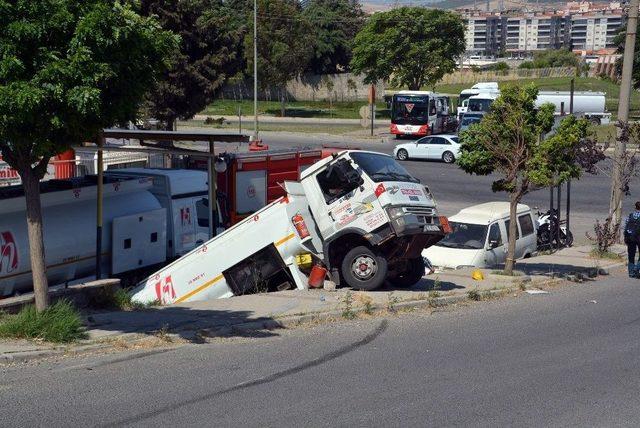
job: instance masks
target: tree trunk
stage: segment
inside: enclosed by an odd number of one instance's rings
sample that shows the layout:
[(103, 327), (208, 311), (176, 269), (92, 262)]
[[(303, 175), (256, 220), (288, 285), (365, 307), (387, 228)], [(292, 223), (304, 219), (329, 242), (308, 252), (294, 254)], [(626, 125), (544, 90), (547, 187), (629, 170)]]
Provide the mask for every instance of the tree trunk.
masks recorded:
[(19, 171), (22, 181), (25, 194), (28, 234), (30, 259), (36, 307), (37, 311), (42, 311), (49, 306), (48, 283), (46, 275), (46, 268), (43, 238), (42, 213), (41, 208), (39, 184), (39, 178), (30, 167)]
[(517, 220), (517, 205), (519, 201), (519, 197), (515, 194), (511, 194), (510, 205), (510, 220), (508, 234), (508, 249), (504, 272), (508, 275), (513, 275), (513, 271), (515, 266), (515, 258), (517, 226), (516, 222)]
[(281, 89), (281, 117), (285, 117), (286, 113), (285, 96), (285, 88)]

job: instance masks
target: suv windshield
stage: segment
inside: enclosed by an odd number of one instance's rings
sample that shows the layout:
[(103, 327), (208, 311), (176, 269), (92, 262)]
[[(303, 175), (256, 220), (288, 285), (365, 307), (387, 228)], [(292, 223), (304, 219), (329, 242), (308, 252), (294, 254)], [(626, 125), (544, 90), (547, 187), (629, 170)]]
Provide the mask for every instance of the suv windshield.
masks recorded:
[(349, 154), (357, 164), (374, 182), (389, 181), (401, 181), (417, 183), (420, 181), (413, 177), (399, 164), (391, 157), (387, 155), (361, 152), (353, 152)]
[(486, 225), (482, 225), (454, 222), (450, 222), (453, 231), (435, 245), (449, 248), (472, 249), (483, 249), (488, 228)]

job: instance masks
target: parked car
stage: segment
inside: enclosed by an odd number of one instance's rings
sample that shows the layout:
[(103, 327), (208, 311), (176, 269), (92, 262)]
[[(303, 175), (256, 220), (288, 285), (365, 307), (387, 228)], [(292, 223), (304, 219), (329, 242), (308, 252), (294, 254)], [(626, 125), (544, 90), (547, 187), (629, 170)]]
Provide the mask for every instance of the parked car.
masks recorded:
[[(423, 250), (423, 257), (427, 258), (431, 265), (435, 267), (456, 269), (464, 267), (491, 267), (505, 263), (507, 254), (509, 219), (509, 202), (490, 202), (465, 208), (449, 219), (453, 232), (432, 247)], [(517, 208), (516, 259), (526, 258), (535, 254), (537, 249), (536, 223), (531, 207), (520, 203)]]
[(442, 160), (447, 163), (453, 163), (458, 156), (460, 151), (460, 144), (456, 135), (435, 135), (421, 138), (415, 142), (399, 144), (394, 148), (394, 155), (398, 160), (419, 159), (431, 159)]
[(479, 123), (484, 115), (483, 113), (472, 113), (466, 112), (462, 117), (459, 123), (458, 128), (458, 134), (463, 131), (467, 130), (472, 124)]

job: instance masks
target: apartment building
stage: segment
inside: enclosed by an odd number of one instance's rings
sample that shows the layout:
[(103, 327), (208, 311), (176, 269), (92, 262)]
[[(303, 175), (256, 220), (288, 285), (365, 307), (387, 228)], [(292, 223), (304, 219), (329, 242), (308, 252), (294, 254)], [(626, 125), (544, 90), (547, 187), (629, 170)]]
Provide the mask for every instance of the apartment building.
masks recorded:
[(465, 35), (465, 39), (468, 52), (475, 55), (494, 55), (501, 50), (504, 44), (504, 37), (503, 30), (504, 26), (502, 22), (505, 18), (500, 16), (489, 14), (484, 14), (471, 17), (467, 20), (467, 25)]
[(596, 11), (576, 12), (571, 11), (518, 13), (512, 12), (481, 13), (475, 12), (466, 14), (467, 29), (465, 35), (467, 53), (471, 55), (483, 55), (494, 56), (501, 52), (507, 52), (517, 54), (525, 54), (536, 51), (552, 49), (565, 49), (593, 51), (614, 47), (613, 39), (623, 25), (625, 13), (620, 9), (604, 9)]
[(624, 18), (622, 10), (617, 11), (609, 11), (609, 13), (599, 12), (590, 12), (575, 14), (571, 16), (571, 35), (570, 40), (572, 50), (596, 51), (602, 49), (615, 48), (614, 39), (619, 32), (623, 24)]

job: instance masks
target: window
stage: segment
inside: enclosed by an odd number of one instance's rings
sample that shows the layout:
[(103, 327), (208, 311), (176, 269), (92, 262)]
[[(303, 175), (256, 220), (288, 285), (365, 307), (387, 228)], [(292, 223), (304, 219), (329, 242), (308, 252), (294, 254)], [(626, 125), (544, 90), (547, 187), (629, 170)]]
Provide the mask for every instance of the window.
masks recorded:
[(503, 245), (503, 242), (501, 233), (500, 228), (498, 223), (493, 223), (490, 227), (488, 235), (488, 243), (496, 242), (497, 243), (494, 248), (498, 247)]
[(382, 154), (359, 152), (354, 152), (349, 155), (356, 163), (374, 182), (391, 181), (397, 181), (419, 183), (420, 181), (412, 176), (397, 162), (390, 156)]
[[(345, 174), (339, 172), (337, 168), (329, 168), (317, 175), (317, 180), (322, 191), (327, 204), (330, 204), (346, 195), (357, 188), (359, 185), (357, 181), (350, 182), (345, 179)], [(349, 165), (348, 167), (357, 175), (357, 172)]]
[(424, 137), (417, 141), (418, 144), (422, 145), (426, 144), (430, 144), (433, 137)]
[[(509, 239), (509, 232), (510, 224), (510, 220), (505, 220), (505, 226), (507, 235), (507, 239)], [(520, 238), (520, 234), (517, 225), (516, 226), (516, 240)]]
[(196, 202), (196, 212), (198, 224), (199, 227), (209, 227), (209, 213), (208, 211), (209, 207), (208, 198), (202, 198)]
[(435, 245), (443, 247), (463, 249), (482, 249), (487, 235), (487, 226), (474, 224), (455, 222), (450, 222), (452, 232), (447, 235)]
[(519, 215), (518, 219), (520, 226), (521, 231), (523, 236), (527, 236), (534, 233), (534, 228), (533, 221), (530, 214)]
[(432, 141), (430, 143), (434, 145), (447, 145), (451, 143), (445, 139), (441, 137), (433, 137)]

